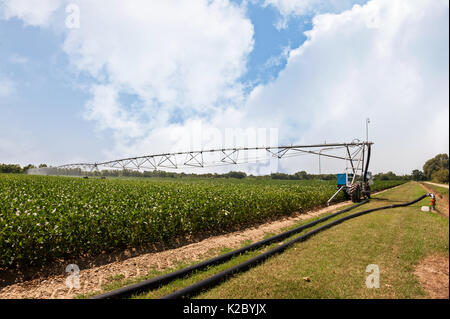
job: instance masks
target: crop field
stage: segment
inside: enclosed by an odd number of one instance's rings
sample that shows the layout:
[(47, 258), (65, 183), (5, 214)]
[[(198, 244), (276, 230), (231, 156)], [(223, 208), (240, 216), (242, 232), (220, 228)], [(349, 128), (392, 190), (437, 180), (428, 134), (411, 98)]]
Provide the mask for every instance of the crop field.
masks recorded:
[[(324, 205), (336, 189), (335, 181), (286, 181), (247, 179), (242, 180), (228, 179), (109, 179), (105, 180), (62, 177), (11, 175), (0, 175), (0, 267), (40, 266), (59, 258), (71, 257), (151, 243), (169, 243), (180, 236), (195, 235), (205, 232), (227, 231), (237, 226), (250, 225), (297, 211), (301, 212)], [(375, 191), (399, 185), (403, 181), (379, 181), (371, 187)], [(343, 194), (336, 200), (344, 200)]]

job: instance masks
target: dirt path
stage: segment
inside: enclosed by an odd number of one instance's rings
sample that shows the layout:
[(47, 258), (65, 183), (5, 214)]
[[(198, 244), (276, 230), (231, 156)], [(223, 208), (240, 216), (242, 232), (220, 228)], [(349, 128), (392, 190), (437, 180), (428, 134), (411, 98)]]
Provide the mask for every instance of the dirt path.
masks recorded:
[(425, 183), (441, 187), (449, 189), (449, 185), (446, 184), (442, 184), (430, 182), (423, 182)]
[(449, 258), (445, 256), (433, 255), (434, 256), (429, 256), (420, 262), (415, 269), (415, 273), (418, 277), (421, 284), (423, 288), (428, 294), (431, 298), (436, 299), (449, 299)]
[(344, 202), (325, 208), (305, 213), (294, 213), (289, 217), (245, 230), (208, 238), (201, 241), (177, 248), (154, 253), (144, 254), (121, 261), (110, 263), (102, 266), (85, 269), (81, 269), (79, 278), (80, 282), (80, 288), (71, 290), (67, 288), (66, 283), (67, 275), (63, 269), (61, 275), (39, 278), (6, 286), (0, 290), (0, 299), (6, 299), (15, 298), (19, 299), (28, 298), (36, 299), (57, 298), (72, 298), (78, 295), (102, 291), (101, 287), (119, 276), (124, 278), (131, 279), (146, 275), (150, 269), (162, 270), (175, 265), (180, 262), (200, 260), (215, 254), (223, 248), (239, 248), (244, 241), (250, 240), (254, 242), (261, 240), (269, 233), (278, 233), (284, 228), (292, 225), (299, 221), (311, 218), (327, 212), (334, 211), (345, 205), (351, 204), (351, 202)]

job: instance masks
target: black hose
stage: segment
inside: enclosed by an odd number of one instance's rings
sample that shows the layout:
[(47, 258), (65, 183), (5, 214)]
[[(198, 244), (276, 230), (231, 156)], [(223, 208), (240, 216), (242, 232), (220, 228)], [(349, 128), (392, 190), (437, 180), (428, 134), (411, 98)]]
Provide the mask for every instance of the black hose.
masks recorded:
[(367, 182), (367, 177), (368, 169), (370, 161), (371, 155), (371, 146), (372, 145), (368, 144), (368, 151), (366, 164), (364, 173), (363, 180), (365, 182)]
[(368, 202), (368, 199), (362, 202), (327, 216), (290, 230), (250, 245), (199, 263), (170, 273), (132, 285), (99, 295), (91, 297), (90, 299), (100, 299), (123, 298), (135, 294), (157, 288), (170, 282), (176, 279), (184, 277), (196, 271), (204, 269), (208, 267), (222, 263), (246, 252), (257, 249), (263, 246), (282, 240), (325, 221), (338, 215), (342, 214), (360, 206)]
[(201, 291), (214, 286), (218, 284), (228, 277), (239, 272), (242, 272), (247, 270), (253, 266), (260, 263), (265, 260), (274, 255), (284, 251), (295, 243), (304, 241), (316, 234), (324, 230), (350, 219), (376, 211), (381, 210), (399, 207), (409, 206), (431, 195), (432, 194), (426, 194), (410, 202), (380, 207), (367, 210), (355, 213), (336, 220), (315, 229), (290, 241), (246, 261), (242, 263), (189, 286), (162, 297), (162, 299), (173, 299), (191, 296)]

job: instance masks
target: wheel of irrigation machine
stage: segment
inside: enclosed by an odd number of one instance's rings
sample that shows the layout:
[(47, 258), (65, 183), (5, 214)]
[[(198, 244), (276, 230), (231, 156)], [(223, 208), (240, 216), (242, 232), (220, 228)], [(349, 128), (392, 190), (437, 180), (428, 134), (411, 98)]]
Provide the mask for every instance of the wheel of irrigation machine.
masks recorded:
[(371, 198), (371, 192), (370, 187), (367, 183), (367, 185), (365, 189), (365, 197), (369, 199)]
[(361, 184), (358, 182), (357, 182), (353, 184), (350, 189), (350, 195), (352, 202), (357, 203), (361, 201)]
[(350, 195), (347, 190), (344, 190), (343, 193), (344, 193), (344, 197), (346, 201), (351, 199)]

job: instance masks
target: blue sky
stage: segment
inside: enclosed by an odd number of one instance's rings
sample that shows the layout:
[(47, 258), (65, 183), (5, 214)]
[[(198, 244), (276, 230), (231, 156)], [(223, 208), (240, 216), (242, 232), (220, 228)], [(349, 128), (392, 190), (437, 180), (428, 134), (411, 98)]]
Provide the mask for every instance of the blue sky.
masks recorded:
[[(93, 151), (102, 141), (101, 136), (97, 135), (93, 145), (87, 141), (92, 137), (94, 125), (84, 120), (81, 115), (83, 102), (88, 98), (86, 92), (79, 88), (76, 77), (72, 75), (68, 69), (68, 58), (60, 51), (61, 39), (50, 30), (27, 26), (17, 19), (6, 20), (0, 20), (0, 35), (1, 39), (0, 60), (0, 74), (14, 83), (14, 92), (7, 99), (1, 100), (3, 115), (0, 119), (1, 133), (2, 137), (11, 141), (14, 147), (14, 142), (23, 140), (26, 148), (31, 150), (37, 148), (41, 149), (42, 162), (46, 160), (46, 152), (53, 153), (57, 157), (59, 153), (86, 148)], [(23, 153), (16, 157), (12, 149), (6, 151), (13, 155), (10, 161), (23, 163), (29, 161)]]
[[(222, 131), (229, 127), (279, 128), (279, 143), (338, 141), (344, 142), (364, 135), (364, 119), (369, 116), (378, 124), (373, 133), (380, 143), (380, 153), (393, 154), (403, 163), (392, 164), (378, 157), (375, 171), (392, 169), (403, 174), (421, 166), (423, 161), (438, 152), (448, 152), (448, 120), (441, 119), (448, 114), (448, 31), (443, 29), (448, 23), (447, 1), (400, 1), (408, 10), (382, 0), (367, 1), (301, 0), (198, 1), (188, 7), (181, 1), (169, 1), (165, 4), (138, 1), (137, 9), (116, 1), (109, 2), (107, 10), (102, 10), (103, 1), (70, 1), (46, 0), (34, 7), (32, 1), (0, 0), (0, 162), (62, 164), (74, 161), (94, 161), (170, 150), (174, 142), (167, 132), (190, 132), (200, 125)], [(427, 130), (411, 144), (402, 136), (395, 144), (391, 137), (398, 130), (409, 132), (412, 123), (419, 124), (421, 119), (411, 114), (427, 106), (434, 107), (430, 121), (443, 128), (439, 135)], [(80, 8), (80, 29), (70, 29), (64, 24), (68, 14), (64, 9), (72, 2)], [(396, 124), (391, 120), (403, 111), (409, 114), (403, 123)], [(286, 164), (281, 170), (296, 171), (295, 164)], [(414, 159), (403, 160), (402, 155), (409, 151)], [(418, 151), (418, 142), (421, 147), (428, 145), (426, 152)], [(426, 12), (421, 17), (413, 12)], [(355, 123), (349, 127), (349, 119)]]
[[(3, 137), (12, 140), (19, 138), (26, 139), (30, 146), (36, 145), (55, 155), (76, 153), (96, 159), (95, 151), (102, 147), (108, 147), (112, 142), (108, 137), (109, 132), (99, 132), (93, 123), (85, 120), (82, 115), (83, 111), (82, 107), (90, 96), (82, 87), (94, 79), (73, 72), (70, 66), (68, 57), (60, 50), (65, 38), (52, 29), (32, 26), (15, 17), (7, 20), (0, 20), (0, 66), (1, 74), (15, 83), (15, 94), (1, 101), (3, 115), (0, 119)], [(285, 47), (297, 47), (306, 39), (302, 32), (311, 27), (311, 16), (292, 18), (286, 29), (278, 30), (275, 24), (281, 16), (275, 8), (249, 3), (247, 13), (255, 29), (255, 46), (248, 59), (247, 70), (239, 80), (247, 85), (247, 92), (260, 82), (264, 83), (276, 77), (285, 64), (285, 57), (279, 57)], [(120, 98), (124, 105), (133, 104), (139, 97), (125, 94)], [(22, 163), (39, 160), (39, 157), (30, 159), (12, 156), (9, 160)], [(185, 120), (175, 115), (172, 122)], [(48, 160), (43, 153), (41, 161)], [(243, 1), (234, 1), (241, 6)], [(274, 63), (269, 63), (274, 59), (279, 59)]]

